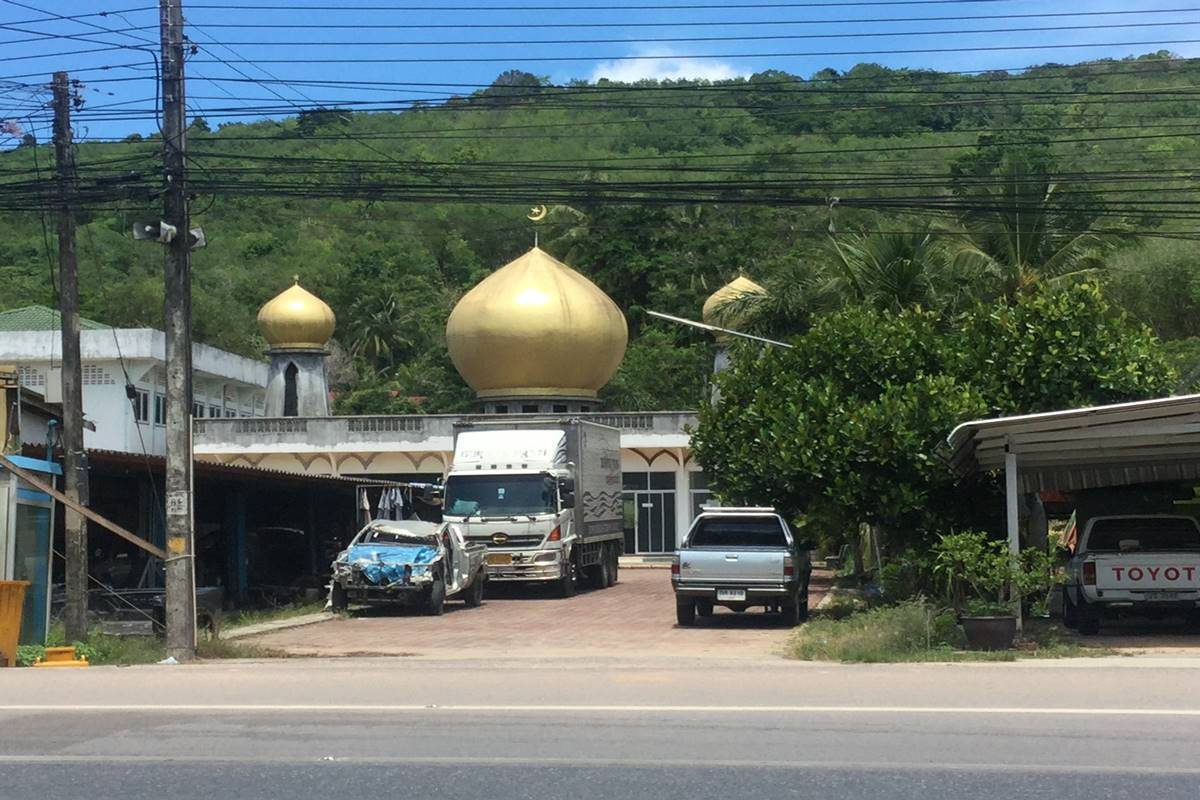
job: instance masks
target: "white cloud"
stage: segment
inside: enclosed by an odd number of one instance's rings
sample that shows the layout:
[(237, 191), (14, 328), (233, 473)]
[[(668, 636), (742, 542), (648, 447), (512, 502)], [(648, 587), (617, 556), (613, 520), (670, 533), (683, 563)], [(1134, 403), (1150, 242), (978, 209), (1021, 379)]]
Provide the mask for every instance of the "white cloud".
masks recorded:
[(741, 73), (733, 65), (715, 60), (677, 56), (667, 51), (647, 51), (630, 57), (598, 63), (590, 77), (593, 82), (603, 78), (620, 82), (633, 82), (646, 79), (665, 80), (692, 79), (725, 80), (737, 77)]

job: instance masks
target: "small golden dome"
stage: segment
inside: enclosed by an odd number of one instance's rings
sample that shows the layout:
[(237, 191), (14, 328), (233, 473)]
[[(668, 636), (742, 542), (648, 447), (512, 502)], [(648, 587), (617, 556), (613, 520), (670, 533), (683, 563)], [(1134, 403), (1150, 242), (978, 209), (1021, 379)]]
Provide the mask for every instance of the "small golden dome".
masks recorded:
[(272, 349), (324, 349), (335, 330), (336, 319), (332, 309), (322, 300), (299, 285), (297, 276), (294, 285), (279, 294), (261, 307), (257, 319), (262, 334)]
[(589, 279), (536, 247), (485, 278), (462, 298), (450, 314), (446, 330), (448, 350), (455, 367), (479, 397), (594, 397), (613, 375), (623, 359), (628, 337), (627, 322), (616, 304)]
[[(750, 295), (764, 295), (768, 292), (760, 285), (744, 276), (740, 275), (732, 281), (715, 291), (705, 302), (702, 308), (702, 320), (708, 324), (737, 330), (744, 321), (742, 314), (724, 315), (720, 312), (726, 304), (734, 300)], [(717, 334), (718, 338), (724, 338), (723, 334)]]

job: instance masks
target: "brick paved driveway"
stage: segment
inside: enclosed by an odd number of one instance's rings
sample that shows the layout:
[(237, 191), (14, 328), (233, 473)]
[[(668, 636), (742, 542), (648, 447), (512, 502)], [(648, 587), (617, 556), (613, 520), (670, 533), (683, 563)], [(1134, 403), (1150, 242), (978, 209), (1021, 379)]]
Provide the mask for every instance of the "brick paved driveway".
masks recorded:
[[(408, 610), (371, 609), (321, 623), (265, 634), (248, 640), (259, 645), (297, 655), (330, 656), (369, 655), (400, 655), (455, 658), (464, 657), (516, 658), (609, 656), (641, 657), (671, 655), (761, 658), (780, 652), (790, 632), (775, 619), (755, 610), (739, 616), (719, 608), (710, 620), (700, 620), (695, 628), (680, 628), (675, 625), (673, 595), (666, 569), (624, 569), (620, 573), (620, 584), (605, 590), (583, 591), (572, 599), (556, 599), (538, 587), (493, 586), (481, 608), (471, 609), (456, 601), (448, 603), (443, 617), (427, 617)], [(828, 585), (818, 573), (811, 584), (810, 608), (815, 607)]]

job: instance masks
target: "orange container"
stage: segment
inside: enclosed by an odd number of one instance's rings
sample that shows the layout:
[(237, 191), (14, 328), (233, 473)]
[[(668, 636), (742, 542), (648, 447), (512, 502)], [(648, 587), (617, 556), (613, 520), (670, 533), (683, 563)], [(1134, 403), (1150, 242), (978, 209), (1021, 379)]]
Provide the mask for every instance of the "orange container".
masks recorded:
[(15, 667), (22, 617), (25, 592), (31, 582), (25, 581), (0, 581), (0, 666)]

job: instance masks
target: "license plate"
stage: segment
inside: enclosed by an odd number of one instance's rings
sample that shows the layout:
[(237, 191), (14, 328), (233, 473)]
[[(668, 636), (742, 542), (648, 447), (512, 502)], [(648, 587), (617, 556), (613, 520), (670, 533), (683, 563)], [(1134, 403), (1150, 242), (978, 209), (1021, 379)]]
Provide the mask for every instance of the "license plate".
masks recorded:
[(1170, 591), (1152, 591), (1145, 594), (1146, 599), (1154, 601), (1169, 601), (1178, 600), (1180, 592)]
[(508, 566), (512, 564), (512, 554), (488, 554), (486, 557), (487, 564), (494, 566)]
[(724, 601), (744, 601), (746, 598), (746, 590), (742, 589), (717, 589), (717, 600)]

